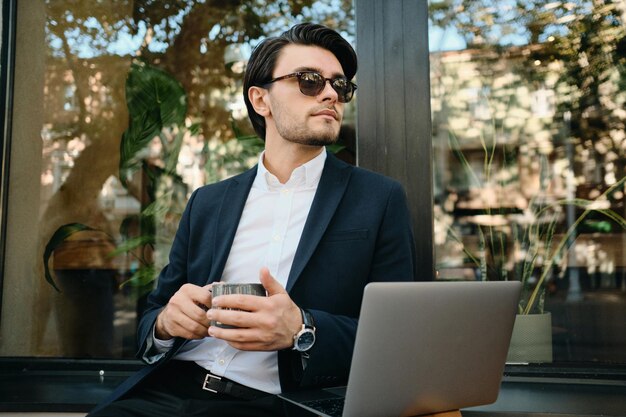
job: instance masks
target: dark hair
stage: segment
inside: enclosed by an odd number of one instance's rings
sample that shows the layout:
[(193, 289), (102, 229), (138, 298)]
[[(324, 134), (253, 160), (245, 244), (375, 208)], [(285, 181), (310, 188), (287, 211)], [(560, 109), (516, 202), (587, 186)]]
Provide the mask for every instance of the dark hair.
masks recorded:
[(355, 76), (357, 69), (357, 58), (354, 49), (344, 38), (335, 31), (323, 25), (308, 23), (300, 23), (276, 37), (270, 37), (265, 39), (254, 49), (248, 62), (244, 77), (243, 94), (249, 117), (255, 131), (261, 139), (265, 140), (266, 127), (264, 117), (256, 113), (248, 97), (248, 89), (253, 86), (263, 86), (272, 79), (272, 75), (280, 52), (287, 44), (309, 45), (321, 47), (333, 53), (341, 65), (345, 76), (350, 80)]

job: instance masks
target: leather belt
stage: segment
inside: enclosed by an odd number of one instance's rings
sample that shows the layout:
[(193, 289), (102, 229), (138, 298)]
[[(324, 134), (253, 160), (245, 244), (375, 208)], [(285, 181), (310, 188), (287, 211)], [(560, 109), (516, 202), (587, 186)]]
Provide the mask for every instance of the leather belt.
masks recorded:
[(202, 384), (202, 389), (211, 392), (218, 394), (226, 394), (238, 398), (248, 400), (253, 400), (265, 397), (271, 394), (248, 387), (222, 377), (213, 374), (209, 372), (206, 372), (204, 380)]
[(216, 394), (222, 394), (241, 399), (248, 400), (254, 400), (271, 395), (269, 393), (254, 389), (217, 375), (213, 374), (194, 362), (188, 361), (181, 361), (175, 360), (168, 363), (172, 368), (173, 374), (179, 377), (185, 374), (193, 381), (193, 385), (197, 386), (203, 390)]

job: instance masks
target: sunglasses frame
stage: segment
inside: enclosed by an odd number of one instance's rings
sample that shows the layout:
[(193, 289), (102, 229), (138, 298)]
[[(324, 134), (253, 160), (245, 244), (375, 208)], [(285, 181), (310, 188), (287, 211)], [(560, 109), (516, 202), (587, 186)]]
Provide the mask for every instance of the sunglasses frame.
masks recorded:
[[(300, 92), (305, 96), (314, 97), (320, 94), (324, 89), (327, 81), (329, 82), (331, 87), (337, 93), (339, 102), (343, 103), (347, 103), (351, 101), (358, 86), (343, 76), (332, 78), (326, 78), (318, 72), (314, 71), (298, 71), (290, 74), (277, 77), (265, 83), (264, 82), (264, 87), (275, 82), (291, 78), (297, 78)], [(303, 74), (314, 74), (324, 81), (320, 86), (318, 91), (313, 94), (308, 94), (303, 91), (301, 85)], [(351, 90), (349, 99), (344, 101), (343, 98), (345, 96), (336, 89), (333, 83), (338, 80), (345, 80), (347, 84), (351, 86)]]

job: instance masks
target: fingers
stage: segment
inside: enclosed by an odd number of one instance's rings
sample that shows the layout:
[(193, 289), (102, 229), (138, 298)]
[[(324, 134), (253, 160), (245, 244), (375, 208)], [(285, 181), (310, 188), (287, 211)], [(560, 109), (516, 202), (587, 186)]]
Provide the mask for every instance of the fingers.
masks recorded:
[(276, 316), (260, 312), (256, 312), (227, 309), (219, 309), (213, 308), (207, 312), (207, 318), (211, 321), (222, 323), (226, 325), (242, 329), (251, 328), (274, 328), (280, 324), (278, 321)]
[(208, 336), (209, 321), (206, 316), (205, 312), (211, 305), (211, 295), (208, 286), (202, 287), (191, 284), (184, 284), (172, 297), (157, 318), (156, 325), (156, 336), (162, 339), (169, 339), (173, 337), (182, 337), (188, 339), (199, 339)]
[(253, 295), (235, 294), (231, 294), (227, 295), (221, 295), (212, 300), (212, 306), (220, 308), (235, 309), (251, 312), (257, 311), (263, 308), (267, 301), (266, 297), (262, 297)]
[(226, 311), (229, 313), (228, 324), (237, 325), (237, 328), (224, 328), (212, 325), (209, 329), (209, 335), (226, 341), (234, 348), (242, 350), (249, 350), (266, 351), (283, 349), (282, 345), (277, 343), (280, 339), (275, 331), (276, 327), (257, 326), (248, 328), (243, 327), (250, 323), (249, 319), (245, 318), (246, 314), (251, 316), (251, 313), (241, 312), (234, 312)]
[(159, 339), (166, 340), (175, 337), (181, 337), (187, 339), (199, 339), (207, 336), (208, 332), (208, 325), (202, 323), (192, 319), (184, 314), (171, 308), (167, 305), (157, 319), (156, 331), (156, 335)]

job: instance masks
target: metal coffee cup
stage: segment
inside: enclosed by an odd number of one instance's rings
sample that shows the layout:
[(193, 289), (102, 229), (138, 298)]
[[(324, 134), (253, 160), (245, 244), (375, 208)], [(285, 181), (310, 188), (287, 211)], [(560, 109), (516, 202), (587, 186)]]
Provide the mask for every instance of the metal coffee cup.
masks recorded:
[[(245, 295), (266, 296), (267, 294), (265, 289), (261, 283), (223, 283), (217, 282), (213, 284), (211, 289), (212, 293), (212, 297), (216, 297), (222, 295), (241, 294)], [(211, 325), (223, 328), (238, 328), (235, 326), (227, 325), (212, 319)], [(222, 309), (219, 307), (212, 307), (216, 309)]]

